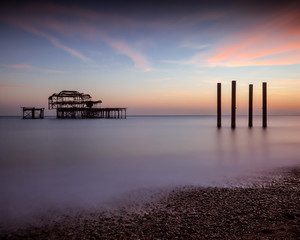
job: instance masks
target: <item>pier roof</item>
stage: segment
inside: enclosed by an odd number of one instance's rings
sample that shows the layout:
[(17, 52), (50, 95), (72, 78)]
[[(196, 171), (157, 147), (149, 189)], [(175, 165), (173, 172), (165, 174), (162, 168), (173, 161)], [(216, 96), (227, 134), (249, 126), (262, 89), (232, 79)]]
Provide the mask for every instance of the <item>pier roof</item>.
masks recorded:
[(78, 91), (65, 90), (61, 91), (62, 92), (52, 94), (48, 99), (48, 108), (50, 109), (63, 108), (75, 108), (73, 107), (82, 108), (90, 108), (94, 105), (102, 102), (101, 100), (93, 101), (91, 95), (78, 92)]

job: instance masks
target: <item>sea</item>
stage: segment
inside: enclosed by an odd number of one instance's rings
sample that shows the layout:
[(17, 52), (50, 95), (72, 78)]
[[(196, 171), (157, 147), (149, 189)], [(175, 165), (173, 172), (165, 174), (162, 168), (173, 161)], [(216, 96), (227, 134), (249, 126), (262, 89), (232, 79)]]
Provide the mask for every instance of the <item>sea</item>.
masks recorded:
[(101, 208), (131, 202), (146, 201), (166, 190), (184, 186), (202, 186), (207, 187), (224, 186), (233, 179), (253, 179), (249, 176), (257, 176), (276, 169), (296, 166), (300, 165), (300, 116), (268, 116), (268, 127), (263, 129), (261, 116), (254, 116), (253, 128), (248, 128), (247, 116), (238, 116), (235, 129), (230, 128), (230, 116), (222, 116), (222, 128), (216, 128), (216, 116), (129, 116), (125, 119), (58, 119), (50, 117), (44, 119), (24, 120), (19, 117), (0, 117), (0, 230), (20, 224), (31, 224), (39, 219), (51, 219), (52, 215), (57, 217), (72, 212)]

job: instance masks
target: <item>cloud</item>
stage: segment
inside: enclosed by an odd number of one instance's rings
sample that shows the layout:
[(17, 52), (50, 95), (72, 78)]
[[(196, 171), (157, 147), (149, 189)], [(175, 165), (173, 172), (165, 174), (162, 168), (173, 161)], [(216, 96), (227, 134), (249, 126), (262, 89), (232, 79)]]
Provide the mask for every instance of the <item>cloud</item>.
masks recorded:
[(300, 13), (299, 9), (283, 9), (267, 17), (259, 24), (255, 24), (251, 27), (230, 37), (227, 41), (214, 50), (216, 54), (208, 58), (205, 61), (208, 66), (240, 66), (263, 65), (283, 65), (300, 64), (300, 31), (294, 31), (296, 25), (299, 27), (300, 19)]
[(80, 34), (80, 36), (90, 40), (97, 41), (98, 40), (105, 42), (109, 46), (115, 50), (118, 54), (122, 54), (128, 56), (134, 63), (135, 67), (142, 69), (147, 72), (151, 70), (149, 62), (142, 52), (138, 50), (138, 48), (130, 45), (126, 42), (124, 40), (120, 40), (112, 37), (107, 33), (92, 24), (90, 24), (83, 22), (74, 26), (73, 24), (69, 23), (65, 25), (61, 23), (56, 22), (55, 24), (48, 20), (45, 26), (51, 26), (52, 30), (63, 33), (63, 32), (72, 35)]
[(151, 68), (147, 67), (149, 65), (148, 62), (144, 56), (139, 52), (131, 47), (123, 41), (118, 40), (120, 41), (113, 40), (109, 38), (106, 38), (106, 40), (107, 44), (114, 48), (116, 50), (120, 53), (126, 55), (131, 58), (134, 62), (136, 67), (144, 69), (146, 71), (151, 71)]
[(32, 69), (32, 66), (26, 65), (21, 65), (23, 64), (19, 65), (8, 65), (8, 67), (19, 69)]
[(0, 66), (9, 68), (20, 69), (32, 69), (32, 66), (23, 64), (18, 64), (12, 65), (4, 64), (0, 64)]
[[(126, 55), (133, 61), (136, 68), (142, 69), (146, 72), (151, 70), (149, 62), (146, 57), (142, 52), (132, 40), (128, 41), (118, 38), (115, 33), (119, 31), (136, 32), (148, 30), (159, 35), (167, 29), (170, 34), (177, 34), (180, 29), (190, 28), (201, 23), (210, 21), (222, 18), (226, 12), (222, 10), (205, 11), (205, 9), (199, 8), (191, 13), (188, 6), (182, 13), (182, 6), (176, 5), (173, 14), (162, 14), (162, 12), (156, 14), (154, 19), (153, 15), (145, 14), (145, 17), (136, 18), (136, 11), (131, 12), (123, 11), (117, 13), (103, 10), (99, 8), (92, 9), (88, 9), (74, 5), (67, 6), (50, 3), (37, 3), (33, 4), (23, 4), (21, 10), (11, 9), (12, 14), (6, 14), (6, 20), (12, 24), (36, 35), (44, 38), (60, 49), (86, 62), (91, 60), (78, 51), (63, 44), (53, 35), (47, 34), (52, 31), (56, 35), (78, 37), (96, 41), (99, 40), (103, 41), (116, 51), (117, 53)], [(189, 42), (185, 42), (181, 46), (185, 48), (201, 49), (206, 48), (207, 44), (197, 44)], [(169, 12), (169, 6), (163, 4), (165, 8)]]
[[(255, 66), (276, 65), (287, 65), (300, 64), (300, 12), (299, 8), (293, 8), (293, 5), (267, 14), (262, 17), (258, 17), (254, 20), (248, 20), (247, 24), (244, 23), (245, 27), (241, 30), (238, 29), (230, 32), (231, 33), (220, 37), (217, 42), (201, 49), (202, 51), (187, 59), (175, 60), (166, 60), (163, 62), (186, 65), (193, 65), (205, 67), (216, 67), (220, 66), (227, 67)], [(188, 47), (193, 47), (193, 44), (187, 42), (182, 45)], [(246, 20), (241, 19), (242, 22)]]
[(41, 24), (43, 21), (37, 18), (24, 16), (20, 15), (19, 18), (14, 19), (6, 16), (4, 19), (11, 24), (15, 26), (45, 39), (58, 48), (70, 54), (71, 55), (76, 57), (85, 62), (87, 62), (92, 61), (78, 51), (63, 44), (55, 37), (51, 36), (51, 35), (46, 33), (43, 31), (38, 29), (35, 25)]
[(149, 63), (145, 56), (136, 48), (131, 46), (123, 40), (119, 40), (111, 37), (97, 26), (97, 24), (88, 22), (87, 20), (103, 20), (100, 14), (88, 10), (84, 11), (76, 8), (70, 9), (66, 12), (60, 12), (65, 8), (59, 6), (49, 5), (50, 7), (48, 10), (61, 13), (67, 13), (76, 17), (81, 17), (81, 22), (64, 21), (60, 21), (50, 16), (39, 19), (24, 17), (23, 21), (18, 21), (10, 19), (10, 22), (14, 25), (38, 36), (45, 38), (52, 44), (58, 48), (76, 57), (85, 62), (91, 62), (91, 59), (85, 56), (78, 51), (63, 44), (55, 37), (39, 29), (41, 28), (46, 29), (49, 31), (53, 31), (57, 34), (70, 36), (78, 35), (82, 38), (90, 40), (98, 40), (103, 41), (117, 52), (117, 53), (127, 55), (134, 63), (135, 67), (140, 68), (147, 72), (151, 70)]
[(49, 40), (52, 44), (66, 52), (67, 52), (71, 55), (72, 55), (80, 59), (85, 62), (87, 62), (91, 61), (90, 59), (86, 57), (76, 50), (69, 47), (60, 43), (56, 38), (49, 36), (45, 35), (45, 38)]
[(18, 24), (20, 27), (38, 36), (42, 37), (46, 39), (50, 42), (55, 46), (68, 53), (71, 55), (76, 57), (80, 59), (85, 62), (91, 61), (90, 60), (90, 59), (86, 57), (76, 50), (71, 48), (67, 46), (62, 44), (58, 39), (39, 30), (32, 26), (24, 24)]
[(16, 64), (12, 65), (4, 64), (0, 64), (0, 66), (10, 68), (18, 69), (22, 69), (41, 72), (56, 73), (60, 73), (64, 71), (50, 69), (40, 68), (29, 65), (23, 64)]
[(206, 44), (201, 44), (193, 42), (184, 42), (180, 44), (180, 47), (184, 48), (197, 49), (203, 49), (208, 47), (210, 45)]
[(12, 65), (4, 64), (0, 64), (0, 66), (9, 68), (20, 69), (32, 69), (33, 67), (29, 65), (23, 64), (16, 64)]
[[(204, 67), (227, 66), (225, 67), (238, 66), (263, 65), (273, 64), (281, 65), (283, 61), (275, 61), (278, 54), (284, 54), (284, 58), (289, 60), (284, 64), (296, 64), (300, 63), (295, 59), (293, 51), (299, 51), (299, 8), (287, 7), (274, 11), (273, 7), (263, 5), (262, 8), (269, 7), (267, 12), (260, 11), (260, 15), (255, 15), (257, 8), (253, 11), (227, 8), (220, 7), (216, 10), (206, 7), (194, 9), (189, 7), (187, 11), (179, 11), (181, 6), (177, 5), (176, 11), (172, 14), (160, 12), (155, 15), (149, 14), (137, 19), (136, 13), (130, 14), (126, 11), (117, 11), (117, 13), (98, 8), (94, 10), (77, 7), (73, 5), (68, 6), (49, 4), (24, 5), (22, 11), (6, 16), (9, 22), (23, 29), (46, 39), (56, 47), (85, 62), (92, 61), (78, 51), (64, 44), (59, 40), (59, 36), (66, 36), (79, 38), (99, 43), (104, 42), (118, 53), (128, 56), (133, 62), (135, 67), (148, 72), (151, 68), (148, 59), (136, 43), (132, 39), (128, 40), (128, 36), (135, 35), (143, 36), (145, 32), (159, 36), (167, 32), (169, 37), (178, 38), (179, 42), (187, 36), (192, 30), (193, 40), (183, 40), (179, 47), (201, 50), (201, 53), (195, 55), (190, 58), (177, 61), (165, 60), (165, 62), (179, 64), (198, 65)], [(204, 39), (200, 43), (196, 42), (195, 38)], [(232, 22), (236, 23), (237, 19), (241, 20), (236, 25)], [(245, 30), (240, 31), (242, 25)], [(122, 37), (118, 37), (121, 31)], [(196, 26), (199, 31), (195, 31)]]

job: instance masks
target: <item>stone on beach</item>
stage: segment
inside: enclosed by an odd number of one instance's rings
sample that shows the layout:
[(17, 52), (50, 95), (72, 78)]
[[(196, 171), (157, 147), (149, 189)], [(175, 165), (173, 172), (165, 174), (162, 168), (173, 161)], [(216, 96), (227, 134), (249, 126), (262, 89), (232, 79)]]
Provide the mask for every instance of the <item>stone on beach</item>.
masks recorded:
[(84, 215), (67, 218), (61, 221), (50, 223), (41, 227), (31, 227), (0, 235), (2, 239), (259, 239), (299, 239), (300, 235), (300, 168), (295, 167), (286, 172), (284, 177), (265, 186), (240, 188), (240, 187), (227, 188), (207, 187), (185, 187), (172, 192), (166, 197), (157, 202), (145, 204), (144, 208), (138, 212), (125, 209), (109, 213), (105, 212), (94, 213), (89, 216)]

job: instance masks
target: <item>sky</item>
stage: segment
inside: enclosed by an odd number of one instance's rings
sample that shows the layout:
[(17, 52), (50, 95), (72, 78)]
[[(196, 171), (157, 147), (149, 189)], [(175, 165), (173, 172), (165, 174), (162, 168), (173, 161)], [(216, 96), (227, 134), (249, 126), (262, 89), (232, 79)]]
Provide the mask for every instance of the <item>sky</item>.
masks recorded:
[(158, 114), (177, 115), (207, 115), (216, 114), (216, 105), (217, 83), (222, 82), (222, 114), (230, 114), (231, 80), (237, 80), (237, 114), (247, 114), (249, 84), (254, 84), (254, 114), (261, 114), (262, 102), (262, 82), (268, 82), (268, 114), (300, 115), (300, 1), (281, 1), (277, 4), (266, 1), (174, 1), (150, 1), (137, 3), (129, 1), (102, 3), (98, 1), (52, 1), (48, 2), (22, 1), (13, 1), (9, 4), (1, 6), (0, 19), (0, 116), (21, 115), (21, 107), (46, 107), (46, 115), (55, 115), (55, 110), (48, 110), (48, 97), (63, 90), (74, 90), (90, 94), (94, 100), (102, 100), (102, 107), (128, 107), (128, 115)]

